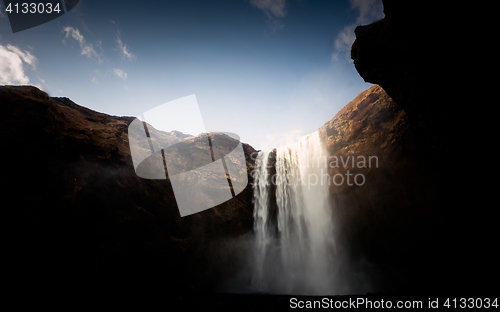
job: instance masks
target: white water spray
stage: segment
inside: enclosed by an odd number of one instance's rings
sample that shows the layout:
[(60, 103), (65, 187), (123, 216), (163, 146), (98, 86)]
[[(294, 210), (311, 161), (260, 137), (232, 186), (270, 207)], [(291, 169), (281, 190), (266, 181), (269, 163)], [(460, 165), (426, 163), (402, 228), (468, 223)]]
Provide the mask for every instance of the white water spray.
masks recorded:
[(255, 291), (262, 292), (300, 294), (333, 294), (335, 282), (334, 277), (335, 254), (332, 217), (329, 196), (329, 182), (327, 154), (320, 139), (319, 132), (302, 137), (296, 144), (289, 147), (278, 148), (274, 151), (261, 151), (256, 160), (256, 169), (254, 173), (254, 230), (256, 238), (253, 266), (252, 287)]

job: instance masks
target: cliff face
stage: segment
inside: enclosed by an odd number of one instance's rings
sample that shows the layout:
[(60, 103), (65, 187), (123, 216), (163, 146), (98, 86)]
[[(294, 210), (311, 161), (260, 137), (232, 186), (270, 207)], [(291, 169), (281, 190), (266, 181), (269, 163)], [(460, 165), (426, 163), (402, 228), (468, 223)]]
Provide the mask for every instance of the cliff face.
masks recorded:
[(343, 108), (335, 117), (320, 128), (320, 132), (326, 142), (329, 155), (329, 173), (331, 177), (330, 189), (334, 212), (335, 227), (339, 248), (350, 256), (350, 261), (354, 263), (365, 260), (377, 266), (379, 279), (372, 282), (377, 290), (411, 289), (424, 283), (421, 276), (434, 265), (428, 256), (433, 252), (430, 243), (438, 234), (436, 215), (437, 208), (438, 189), (433, 176), (432, 167), (423, 154), (420, 145), (408, 123), (408, 119), (403, 109), (377, 84), (360, 94)]
[(451, 21), (449, 15), (452, 11), (443, 4), (430, 5), (421, 1), (403, 1), (383, 0), (385, 17), (381, 20), (369, 25), (360, 25), (355, 30), (356, 39), (352, 47), (351, 54), (356, 69), (365, 81), (380, 85), (404, 110), (419, 140), (428, 145), (433, 153), (444, 151), (455, 130), (449, 126), (453, 121), (450, 116), (456, 102), (450, 100), (450, 94), (446, 92), (451, 66), (450, 54), (453, 54), (454, 47), (450, 41), (451, 35), (444, 35), (450, 26)]
[[(418, 288), (455, 292), (491, 292), (490, 283), (498, 278), (498, 255), (490, 247), (495, 245), (496, 229), (495, 214), (487, 200), (488, 195), (484, 188), (492, 179), (478, 181), (478, 170), (468, 165), (468, 145), (477, 140), (472, 133), (488, 133), (481, 130), (484, 117), (480, 111), (470, 105), (483, 97), (484, 88), (478, 88), (476, 80), (482, 80), (469, 69), (477, 67), (466, 46), (461, 48), (466, 31), (474, 30), (474, 25), (460, 18), (469, 7), (450, 5), (446, 2), (432, 3), (412, 1), (383, 0), (385, 18), (372, 24), (359, 26), (355, 29), (356, 39), (352, 47), (351, 56), (358, 72), (366, 81), (380, 85), (394, 101), (395, 105), (406, 117), (404, 128), (411, 130), (414, 149), (408, 157), (414, 160), (405, 164), (403, 171), (412, 167), (404, 179), (403, 174), (393, 181), (393, 186), (400, 190), (395, 197), (415, 208), (408, 212), (417, 214), (421, 229), (414, 236), (419, 242), (413, 246), (410, 261), (403, 263), (404, 271), (412, 277), (407, 280)], [(405, 243), (405, 235), (399, 236), (408, 224), (398, 216), (392, 223), (401, 225), (401, 230), (387, 232), (387, 228), (379, 227), (377, 233), (387, 233), (401, 244)], [(388, 214), (399, 213), (401, 205), (393, 202)], [(374, 186), (379, 194), (384, 194), (387, 181), (378, 186)], [(392, 134), (382, 127), (381, 133), (388, 141)], [(387, 261), (401, 249), (396, 249), (387, 257)], [(421, 165), (428, 170), (420, 170)], [(423, 232), (427, 234), (417, 238)]]
[[(15, 283), (31, 282), (27, 287), (39, 288), (48, 279), (67, 288), (76, 287), (80, 290), (83, 280), (96, 286), (141, 284), (147, 289), (153, 280), (163, 279), (165, 291), (179, 291), (196, 286), (196, 274), (207, 273), (197, 248), (219, 236), (232, 237), (252, 230), (252, 192), (250, 184), (235, 198), (213, 208), (181, 219), (169, 180), (148, 180), (139, 178), (134, 172), (127, 136), (128, 125), (135, 118), (110, 116), (84, 108), (65, 98), (53, 98), (33, 87), (0, 86), (0, 142), (2, 149), (0, 160), (3, 165), (3, 172), (0, 178), (0, 189), (10, 225), (9, 240), (10, 267), (18, 273)], [(243, 144), (250, 181), (254, 150), (250, 145)], [(165, 134), (178, 141), (185, 138), (173, 132)]]

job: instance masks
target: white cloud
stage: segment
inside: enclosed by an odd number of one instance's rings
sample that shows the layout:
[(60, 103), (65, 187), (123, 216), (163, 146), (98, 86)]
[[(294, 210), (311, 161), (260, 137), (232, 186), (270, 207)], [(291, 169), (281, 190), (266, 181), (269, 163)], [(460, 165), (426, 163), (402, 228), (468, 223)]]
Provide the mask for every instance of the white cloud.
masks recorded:
[(36, 57), (32, 55), (29, 51), (23, 51), (17, 47), (10, 44), (6, 46), (0, 45), (0, 84), (27, 84), (30, 82), (28, 77), (25, 72), (24, 64), (29, 64), (34, 70), (37, 61)]
[(354, 9), (358, 10), (359, 14), (356, 19), (355, 23), (345, 26), (343, 30), (338, 34), (335, 40), (335, 48), (336, 52), (332, 56), (333, 59), (337, 59), (340, 54), (347, 55), (350, 51), (353, 43), (355, 39), (354, 29), (359, 25), (363, 25), (371, 23), (382, 18), (383, 16), (383, 5), (381, 0), (350, 0), (351, 6)]
[(100, 57), (93, 47), (93, 45), (87, 43), (84, 37), (77, 28), (67, 26), (63, 28), (63, 32), (65, 32), (65, 38), (71, 38), (78, 42), (80, 46), (81, 50), (81, 54), (86, 56), (90, 58), (94, 58), (98, 60), (100, 63)]
[(286, 5), (286, 0), (250, 0), (250, 3), (267, 14), (270, 14), (276, 17), (283, 17), (287, 14), (285, 9)]
[(284, 26), (280, 19), (285, 17), (287, 13), (286, 10), (286, 0), (249, 0), (250, 4), (251, 4), (264, 12), (268, 19), (270, 28), (274, 31), (278, 30), (283, 28)]
[(122, 41), (118, 36), (117, 41), (119, 49), (123, 56), (127, 58), (130, 61), (135, 59), (136, 57), (135, 55), (128, 50), (126, 45), (125, 44), (124, 45)]
[(338, 58), (338, 54), (345, 54), (349, 53), (352, 45), (355, 39), (355, 36), (354, 31), (357, 26), (357, 24), (351, 24), (344, 27), (337, 36), (334, 43), (336, 52), (334, 55), (335, 60), (336, 59)]
[(356, 21), (359, 24), (367, 24), (373, 22), (382, 18), (383, 16), (383, 6), (382, 1), (378, 0), (350, 0), (351, 6), (359, 11), (359, 15)]
[(101, 74), (100, 70), (96, 69), (93, 71), (93, 75), (91, 75), (91, 82), (98, 84), (99, 82), (98, 76), (102, 75)]
[(114, 68), (116, 69), (113, 69), (114, 74), (118, 77), (124, 80), (128, 79), (127, 78), (127, 73), (121, 69), (120, 69)]

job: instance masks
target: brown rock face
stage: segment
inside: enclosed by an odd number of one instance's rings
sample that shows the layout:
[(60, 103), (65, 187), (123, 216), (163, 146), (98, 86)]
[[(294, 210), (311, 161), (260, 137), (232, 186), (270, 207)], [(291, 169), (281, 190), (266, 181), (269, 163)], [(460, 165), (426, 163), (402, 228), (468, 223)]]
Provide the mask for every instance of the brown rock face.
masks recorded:
[[(490, 209), (483, 183), (478, 182), (478, 170), (466, 165), (469, 155), (467, 145), (476, 139), (469, 131), (483, 133), (481, 111), (467, 105), (477, 102), (483, 92), (474, 80), (479, 79), (470, 69), (477, 66), (465, 52), (471, 49), (461, 48), (464, 34), (475, 27), (459, 18), (470, 7), (462, 6), (449, 6), (447, 2), (433, 3), (418, 1), (383, 0), (385, 18), (372, 24), (356, 27), (356, 40), (352, 47), (351, 56), (358, 71), (365, 81), (380, 85), (394, 101), (407, 118), (405, 126), (410, 130), (416, 147), (409, 156), (416, 161), (406, 162), (405, 168), (416, 166), (413, 173), (408, 172), (406, 181), (402, 174), (392, 185), (402, 191), (394, 197), (412, 203), (423, 220), (422, 227), (432, 225), (411, 254), (415, 260), (404, 271), (416, 273), (410, 280), (423, 289), (428, 286), (441, 291), (491, 291), (490, 282), (498, 278), (498, 254), (491, 249), (496, 235), (495, 212)], [(407, 226), (398, 215), (392, 222)], [(393, 203), (390, 211), (399, 211), (399, 205)], [(381, 128), (382, 136), (392, 134)], [(420, 185), (412, 184), (421, 177)], [(421, 197), (429, 198), (417, 204)], [(428, 170), (417, 169), (420, 164)], [(434, 193), (438, 196), (434, 199), (429, 192)], [(397, 230), (390, 235), (401, 234)], [(457, 59), (464, 60), (459, 65)], [(381, 227), (379, 231), (388, 232)], [(379, 188), (378, 193), (386, 190)], [(417, 196), (419, 189), (423, 193)]]
[(406, 114), (386, 93), (380, 86), (375, 85), (360, 94), (342, 109), (335, 117), (319, 129), (326, 141), (329, 154), (329, 172), (332, 179), (330, 188), (334, 205), (336, 234), (344, 251), (351, 255), (351, 261), (355, 262), (364, 259), (377, 266), (381, 271), (378, 280), (374, 281), (374, 287), (379, 289), (413, 289), (411, 283), (419, 282), (423, 272), (433, 265), (428, 259), (428, 251), (424, 252), (433, 236), (437, 234), (435, 217), (437, 205), (437, 186), (432, 177), (432, 167), (423, 154), (412, 130), (409, 126)]
[[(236, 197), (214, 208), (181, 218), (176, 203), (169, 180), (148, 180), (139, 178), (134, 171), (130, 154), (127, 131), (132, 118), (111, 116), (86, 109), (65, 98), (52, 98), (36, 88), (25, 86), (0, 86), (0, 144), (2, 148), (0, 159), (3, 169), (0, 179), (0, 189), (9, 226), (9, 264), (16, 277), (12, 284), (43, 292), (44, 282), (51, 280), (57, 291), (81, 291), (88, 285), (97, 291), (116, 286), (138, 290), (156, 287), (158, 279), (162, 280), (161, 291), (170, 293), (200, 286), (200, 273), (209, 281), (214, 281), (217, 277), (211, 276), (201, 258), (200, 247), (221, 236), (233, 237), (252, 230), (252, 190), (250, 185)], [(255, 149), (243, 143), (250, 182)], [(230, 139), (214, 134), (222, 146)], [(183, 140), (182, 135), (171, 132), (172, 140)], [(191, 148), (194, 137), (185, 148)]]

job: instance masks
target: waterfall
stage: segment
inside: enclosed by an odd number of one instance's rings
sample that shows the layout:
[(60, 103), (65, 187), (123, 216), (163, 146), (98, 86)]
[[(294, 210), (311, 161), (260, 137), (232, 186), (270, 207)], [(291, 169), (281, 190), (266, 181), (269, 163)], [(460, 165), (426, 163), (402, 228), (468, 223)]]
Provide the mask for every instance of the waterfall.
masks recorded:
[(258, 154), (254, 174), (254, 223), (255, 245), (251, 285), (254, 290), (260, 292), (299, 294), (333, 294), (334, 280), (335, 249), (329, 192), (328, 157), (317, 131), (302, 138), (291, 146), (278, 148), (271, 151), (263, 151)]

